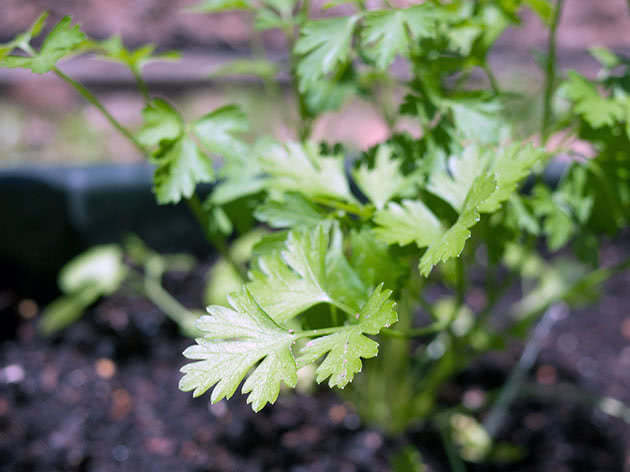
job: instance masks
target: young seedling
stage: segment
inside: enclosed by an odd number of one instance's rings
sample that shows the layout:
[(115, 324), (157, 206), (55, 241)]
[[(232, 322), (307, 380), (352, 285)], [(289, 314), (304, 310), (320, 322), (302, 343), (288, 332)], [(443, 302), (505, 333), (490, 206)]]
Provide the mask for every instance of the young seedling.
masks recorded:
[[(60, 21), (37, 49), (30, 42), (43, 31), (44, 16), (23, 34), (0, 49), (0, 66), (28, 68), (35, 73), (52, 72), (73, 86), (155, 164), (154, 191), (160, 205), (186, 201), (222, 258), (208, 292), (214, 303), (197, 322), (198, 338), (183, 354), (192, 361), (183, 367), (180, 388), (197, 396), (211, 390), (212, 403), (233, 396), (240, 384), (255, 412), (276, 401), (282, 387), (295, 388), (299, 369), (313, 365), (316, 381), (337, 389), (352, 386), (347, 394), (363, 418), (395, 433), (422, 419), (438, 423), (455, 470), (462, 460), (480, 461), (492, 451), (491, 437), (473, 417), (436, 410), (440, 387), (482, 354), (503, 346), (516, 334), (523, 335), (551, 305), (561, 302), (572, 304), (591, 301), (607, 278), (630, 267), (629, 260), (605, 268), (599, 265), (598, 251), (605, 237), (628, 227), (630, 216), (630, 126), (628, 100), (629, 60), (602, 49), (592, 50), (604, 69), (594, 82), (572, 71), (562, 80), (556, 68), (555, 39), (563, 2), (551, 3), (545, 0), (424, 2), (401, 9), (390, 4), (369, 10), (364, 1), (331, 2), (328, 6), (349, 3), (347, 16), (320, 17), (307, 0), (203, 1), (193, 10), (209, 13), (235, 9), (250, 11), (257, 31), (276, 29), (284, 33), (290, 49), (288, 69), (294, 100), (294, 140), (244, 139), (249, 123), (238, 105), (224, 106), (188, 122), (170, 102), (152, 97), (142, 77), (142, 64), (154, 59), (152, 46), (129, 52), (118, 38), (90, 41), (68, 17)], [(550, 28), (541, 114), (535, 121), (535, 136), (521, 132), (532, 124), (507, 118), (516, 93), (506, 91), (488, 63), (489, 50), (507, 27), (516, 24), (523, 9), (532, 8)], [(146, 101), (141, 130), (131, 131), (112, 117), (91, 92), (62, 72), (57, 63), (70, 56), (88, 52), (129, 66)], [(389, 129), (387, 138), (364, 152), (349, 151), (342, 143), (313, 140), (313, 126), (326, 111), (336, 110), (359, 95), (373, 105)], [(224, 67), (220, 74), (253, 74), (270, 83), (279, 69), (262, 56)], [(261, 232), (236, 254), (227, 240), (250, 214), (271, 231)], [(496, 325), (497, 306), (517, 283), (522, 281), (523, 293)], [(561, 152), (573, 157), (557, 179), (548, 179), (544, 168)], [(111, 292), (113, 285), (89, 281), (72, 290), (95, 290), (82, 303)], [(578, 157), (569, 144), (576, 138), (591, 144), (595, 158)], [(391, 71), (394, 61), (406, 61), (410, 73), (406, 80)], [(195, 193), (198, 183), (216, 183), (204, 203)], [(556, 133), (565, 137), (560, 146), (549, 151), (547, 139)], [(422, 464), (408, 449), (396, 462)], [(402, 119), (415, 121), (418, 133), (403, 132)], [(472, 437), (485, 437), (482, 448), (468, 444)], [(114, 248), (101, 248), (114, 260), (120, 257)], [(224, 164), (216, 170), (211, 156), (221, 156)], [(241, 208), (228, 217), (227, 208)]]

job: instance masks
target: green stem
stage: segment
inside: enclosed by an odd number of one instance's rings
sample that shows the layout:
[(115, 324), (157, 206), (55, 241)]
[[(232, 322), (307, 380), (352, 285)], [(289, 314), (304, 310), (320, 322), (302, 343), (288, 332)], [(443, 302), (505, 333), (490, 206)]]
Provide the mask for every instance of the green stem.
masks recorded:
[(487, 61), (484, 61), (482, 68), (484, 71), (489, 81), (491, 87), (493, 91), (496, 95), (500, 94), (500, 87), (497, 79)]
[(456, 274), (457, 278), (456, 295), (456, 304), (455, 313), (457, 313), (464, 303), (464, 300), (467, 288), (467, 282), (464, 264), (463, 257), (462, 253), (456, 260)]
[(142, 94), (145, 101), (147, 104), (150, 100), (150, 96), (148, 87), (145, 81), (142, 76), (141, 72), (134, 67), (132, 67), (131, 70), (134, 77), (137, 83), (139, 89)]
[(343, 326), (341, 327), (334, 327), (302, 331), (295, 333), (295, 339), (298, 339), (310, 337), (316, 337), (331, 334), (339, 331), (344, 328)]
[[(289, 53), (289, 61), (291, 80), (291, 87), (293, 91), (296, 102), (298, 114), (298, 126), (297, 133), (300, 140), (305, 141), (309, 139), (312, 132), (313, 120), (309, 113), (307, 105), (299, 89), (299, 79), (297, 73), (297, 67), (294, 50), (297, 35), (299, 38), (299, 30), (296, 35), (293, 27), (291, 26), (284, 30), (285, 36), (287, 41)], [(300, 10), (300, 13), (304, 21), (308, 20), (308, 16), (310, 11), (310, 0), (303, 0)]]
[[(440, 435), (442, 440), (449, 464), (452, 472), (466, 472), (466, 468), (464, 463), (460, 457), (457, 450), (450, 437), (447, 424), (441, 424), (439, 428)], [(442, 421), (446, 423), (446, 419)]]
[(311, 200), (316, 203), (333, 208), (339, 209), (349, 213), (354, 214), (363, 218), (370, 218), (374, 212), (372, 210), (363, 206), (355, 204), (349, 203), (345, 203), (335, 200), (324, 197), (311, 197)]
[(495, 439), (502, 426), (506, 416), (513, 402), (517, 397), (526, 378), (527, 373), (531, 370), (537, 358), (543, 343), (555, 323), (566, 316), (567, 309), (565, 305), (561, 304), (551, 305), (537, 325), (528, 341), (518, 362), (512, 370), (508, 379), (502, 388), (500, 393), (492, 408), (488, 414), (484, 422), (484, 427), (490, 436)]
[(443, 323), (436, 322), (421, 328), (410, 329), (406, 330), (402, 330), (391, 328), (385, 328), (381, 329), (380, 334), (390, 337), (395, 338), (400, 338), (405, 339), (424, 336), (437, 333), (445, 329), (445, 324)]
[(133, 268), (129, 269), (131, 286), (155, 305), (169, 318), (179, 325), (185, 334), (193, 336), (198, 334), (194, 326), (198, 316), (185, 307), (161, 286), (161, 278), (163, 271), (163, 263), (158, 260), (159, 256), (155, 256), (146, 262), (144, 275)]
[(206, 238), (218, 251), (223, 259), (231, 265), (235, 272), (243, 282), (247, 280), (247, 274), (245, 269), (235, 261), (230, 252), (225, 239), (218, 234), (212, 231), (209, 224), (208, 214), (204, 210), (202, 205), (197, 195), (192, 195), (186, 202), (202, 229)]
[(109, 112), (95, 96), (84, 86), (67, 75), (57, 68), (56, 67), (52, 69), (56, 75), (63, 80), (74, 87), (82, 97), (99, 110), (112, 126), (122, 134), (144, 155), (149, 155), (148, 149), (143, 146), (132, 133), (110, 114)]
[(553, 13), (549, 34), (547, 49), (547, 53), (545, 69), (545, 76), (543, 109), (543, 113), (541, 127), (541, 134), (542, 144), (546, 144), (549, 135), (552, 118), (552, 105), (553, 91), (555, 86), (556, 78), (557, 42), (557, 30), (561, 17), (564, 0), (557, 0)]
[(339, 320), (337, 307), (334, 305), (330, 305), (330, 309), (331, 319), (333, 325), (336, 326), (339, 324)]
[(160, 281), (147, 276), (144, 283), (144, 294), (150, 300), (172, 320), (185, 329), (193, 323), (198, 317), (181, 304), (161, 286)]
[[(130, 141), (142, 154), (146, 156), (150, 155), (150, 151), (138, 141), (131, 131), (121, 124), (103, 105), (96, 96), (80, 83), (76, 81), (55, 67), (53, 70), (56, 75), (76, 89), (82, 97), (98, 109), (111, 125)], [(219, 252), (233, 267), (242, 280), (246, 280), (246, 272), (240, 265), (235, 262), (229, 253), (225, 240), (221, 238), (210, 230), (208, 222), (208, 218), (197, 196), (193, 195), (192, 197), (186, 200), (189, 207), (201, 226), (204, 234), (209, 243), (213, 244)], [(139, 80), (140, 87), (146, 100), (148, 97), (148, 91), (144, 82), (139, 74), (135, 77)]]

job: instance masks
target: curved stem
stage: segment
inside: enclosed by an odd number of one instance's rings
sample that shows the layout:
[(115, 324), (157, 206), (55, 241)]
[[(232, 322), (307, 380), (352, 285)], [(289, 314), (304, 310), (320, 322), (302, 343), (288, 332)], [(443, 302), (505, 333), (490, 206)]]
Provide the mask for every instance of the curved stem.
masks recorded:
[(75, 88), (81, 96), (98, 109), (114, 128), (118, 130), (122, 134), (144, 155), (148, 155), (149, 153), (148, 149), (139, 142), (135, 136), (112, 115), (92, 93), (87, 88), (64, 73), (56, 67), (52, 69), (57, 76)]
[(556, 43), (557, 37), (557, 30), (560, 20), (564, 3), (564, 0), (557, 0), (553, 13), (549, 34), (545, 71), (544, 99), (543, 104), (543, 115), (541, 125), (541, 139), (544, 146), (549, 136), (550, 129), (552, 118), (552, 101), (556, 78), (556, 71), (557, 49)]
[(203, 206), (197, 195), (193, 194), (186, 202), (202, 229), (207, 241), (211, 243), (218, 251), (223, 259), (230, 264), (243, 283), (247, 279), (247, 274), (244, 268), (234, 260), (227, 246), (225, 239), (210, 229), (208, 214), (204, 211)]
[(384, 328), (379, 333), (389, 337), (406, 339), (416, 337), (420, 337), (428, 335), (437, 333), (445, 329), (445, 324), (436, 322), (424, 327), (420, 328), (405, 330), (399, 330), (392, 328)]
[(295, 339), (299, 339), (309, 337), (316, 337), (334, 333), (344, 329), (342, 325), (341, 327), (334, 327), (302, 331), (295, 333)]
[(137, 83), (139, 89), (142, 94), (145, 101), (147, 104), (150, 100), (150, 96), (147, 84), (143, 78), (141, 72), (134, 67), (131, 67), (131, 71)]
[(491, 87), (493, 91), (496, 95), (500, 94), (500, 87), (497, 79), (489, 65), (487, 61), (484, 61), (482, 68), (486, 74), (487, 77), (489, 81)]
[(345, 203), (335, 200), (324, 197), (311, 197), (311, 200), (316, 203), (333, 208), (345, 211), (349, 213), (354, 214), (361, 217), (367, 218), (372, 217), (373, 211), (363, 206), (355, 204), (349, 203)]

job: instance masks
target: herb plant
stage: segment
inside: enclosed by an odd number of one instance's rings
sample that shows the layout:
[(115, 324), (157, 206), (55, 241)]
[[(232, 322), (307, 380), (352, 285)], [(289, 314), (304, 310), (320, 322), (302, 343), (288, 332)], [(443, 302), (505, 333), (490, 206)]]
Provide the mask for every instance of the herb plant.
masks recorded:
[[(44, 15), (26, 32), (0, 48), (0, 65), (53, 73), (76, 88), (155, 165), (154, 191), (158, 204), (188, 203), (209, 241), (221, 254), (208, 289), (209, 299), (222, 300), (196, 322), (197, 341), (183, 353), (191, 362), (183, 366), (180, 388), (199, 396), (212, 389), (211, 402), (231, 397), (240, 386), (255, 412), (276, 400), (283, 386), (296, 387), (299, 369), (313, 369), (316, 382), (343, 389), (364, 418), (395, 433), (420, 420), (435, 420), (443, 428), (443, 417), (435, 404), (441, 386), (476, 358), (525, 333), (552, 304), (590, 302), (606, 278), (629, 267), (628, 260), (607, 268), (599, 265), (598, 250), (604, 238), (627, 228), (630, 217), (630, 169), (629, 60), (602, 48), (591, 51), (604, 69), (595, 82), (571, 71), (563, 79), (556, 70), (555, 36), (564, 1), (535, 0), (425, 1), (402, 9), (386, 2), (382, 8), (368, 9), (363, 0), (330, 2), (326, 7), (347, 3), (345, 16), (314, 18), (309, 0), (206, 0), (192, 8), (197, 12), (250, 11), (256, 31), (280, 29), (289, 45), (288, 69), (293, 93), (295, 138), (285, 143), (268, 137), (250, 139), (247, 117), (238, 105), (223, 106), (189, 123), (168, 101), (151, 96), (142, 77), (142, 66), (152, 60), (174, 59), (172, 54), (155, 56), (153, 46), (128, 51), (118, 37), (100, 41), (89, 39), (68, 17), (57, 24), (36, 50), (31, 43), (43, 31)], [(535, 121), (515, 120), (511, 108), (523, 98), (499, 83), (488, 62), (489, 51), (507, 27), (519, 24), (519, 12), (530, 7), (549, 28), (548, 49), (541, 62), (545, 78)], [(89, 90), (63, 73), (57, 63), (71, 55), (90, 53), (129, 66), (146, 101), (141, 129), (131, 132), (108, 113)], [(351, 151), (341, 143), (311, 141), (313, 125), (324, 112), (337, 109), (357, 95), (371, 102), (389, 128), (388, 138), (364, 152)], [(219, 74), (251, 74), (272, 84), (279, 67), (262, 56), (225, 66)], [(64, 291), (84, 293), (80, 309), (116, 287), (98, 274), (83, 285), (62, 281)], [(520, 285), (522, 295), (495, 324), (497, 305)], [(548, 179), (545, 168), (559, 154), (569, 156), (558, 179)], [(578, 140), (587, 142), (594, 156), (580, 156), (570, 144)], [(390, 71), (395, 60), (408, 64), (408, 79)], [(196, 186), (214, 181), (212, 192), (202, 201)], [(187, 312), (172, 300), (162, 305), (167, 312)], [(419, 132), (402, 131), (402, 119), (413, 120)], [(459, 426), (460, 453), (469, 460), (480, 457), (467, 453)], [(252, 229), (250, 214), (268, 230)], [(563, 137), (555, 147), (548, 145), (551, 135)], [(466, 415), (447, 424), (470, 424)], [(108, 248), (109, 256), (122, 261), (117, 249)], [(233, 234), (246, 233), (230, 248)], [(214, 166), (214, 156), (222, 157), (222, 166)]]

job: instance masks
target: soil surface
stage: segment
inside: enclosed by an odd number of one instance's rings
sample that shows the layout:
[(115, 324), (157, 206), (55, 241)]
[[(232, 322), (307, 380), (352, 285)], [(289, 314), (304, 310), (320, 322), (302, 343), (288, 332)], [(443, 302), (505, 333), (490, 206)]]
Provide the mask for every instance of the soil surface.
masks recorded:
[[(390, 471), (388, 457), (406, 443), (419, 447), (431, 471), (448, 471), (446, 455), (438, 433), (421, 427), (400, 438), (389, 439), (381, 432), (362, 424), (352, 408), (327, 390), (315, 395), (284, 394), (276, 404), (255, 415), (240, 396), (210, 407), (207, 395), (197, 399), (177, 389), (182, 350), (191, 342), (181, 337), (173, 325), (150, 302), (122, 292), (99, 303), (77, 322), (55, 339), (44, 339), (36, 333), (37, 303), (21, 299), (9, 290), (0, 290), (0, 470), (5, 471), (254, 471)], [(626, 309), (629, 299), (630, 273), (609, 281), (599, 302), (589, 309), (578, 310), (555, 325), (527, 385), (537, 393), (514, 403), (498, 438), (519, 446), (524, 458), (516, 463), (488, 465), (466, 464), (472, 471), (622, 471), (628, 460), (630, 429), (621, 419), (608, 415), (596, 404), (604, 394), (630, 403), (630, 318)], [(441, 401), (447, 406), (499, 388), (522, 348), (516, 346), (507, 352), (489, 356), (458, 377), (444, 389)], [(189, 275), (169, 275), (166, 287), (190, 307), (198, 306), (206, 266)], [(602, 253), (607, 262), (615, 262), (624, 251), (612, 247)]]

